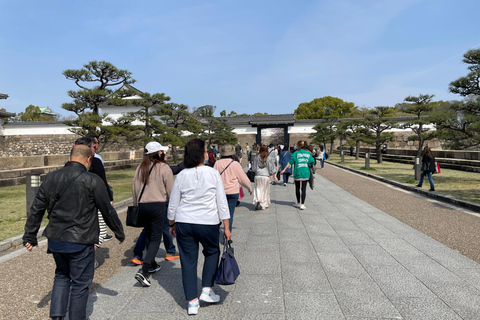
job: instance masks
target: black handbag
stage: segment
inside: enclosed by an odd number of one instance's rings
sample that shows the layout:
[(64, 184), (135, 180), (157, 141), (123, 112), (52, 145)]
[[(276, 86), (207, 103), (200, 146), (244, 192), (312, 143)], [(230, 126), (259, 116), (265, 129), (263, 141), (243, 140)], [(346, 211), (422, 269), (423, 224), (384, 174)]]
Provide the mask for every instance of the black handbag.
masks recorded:
[[(126, 223), (127, 226), (141, 228), (145, 227), (146, 222), (142, 218), (141, 212), (138, 205), (136, 206), (128, 206), (127, 210)], [(147, 184), (144, 184), (138, 199), (137, 204), (139, 203), (145, 189), (146, 185)], [(154, 163), (151, 168), (149, 172), (149, 176), (153, 168), (156, 164)]]
[(247, 172), (247, 174), (246, 172), (247, 176), (251, 182), (254, 182), (255, 180), (255, 173), (252, 169), (251, 167)]
[(215, 283), (222, 285), (230, 285), (234, 284), (236, 280), (240, 273), (238, 265), (234, 256), (234, 250), (231, 246), (232, 240), (228, 240), (227, 244), (224, 244), (223, 252), (220, 263), (217, 270), (215, 281)]

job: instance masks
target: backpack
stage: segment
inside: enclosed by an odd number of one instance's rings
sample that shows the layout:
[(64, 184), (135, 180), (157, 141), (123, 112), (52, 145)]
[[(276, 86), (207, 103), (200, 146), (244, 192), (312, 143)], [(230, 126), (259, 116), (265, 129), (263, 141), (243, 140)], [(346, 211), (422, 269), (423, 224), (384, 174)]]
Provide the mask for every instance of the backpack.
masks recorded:
[(213, 151), (208, 151), (208, 160), (207, 165), (211, 167), (213, 167), (216, 161), (215, 156)]
[(329, 157), (328, 153), (325, 152), (325, 159), (326, 161)]

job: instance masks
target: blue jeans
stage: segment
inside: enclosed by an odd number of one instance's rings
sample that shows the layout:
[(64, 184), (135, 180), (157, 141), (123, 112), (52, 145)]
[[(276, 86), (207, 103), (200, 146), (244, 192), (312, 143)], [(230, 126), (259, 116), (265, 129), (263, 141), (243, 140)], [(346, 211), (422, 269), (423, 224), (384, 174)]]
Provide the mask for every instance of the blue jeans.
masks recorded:
[(219, 240), (220, 225), (207, 225), (184, 223), (176, 222), (177, 241), (179, 248), (180, 258), (182, 273), (182, 279), (185, 297), (189, 301), (198, 297), (197, 282), (197, 271), (199, 244), (200, 242), (203, 248), (202, 252), (205, 258), (202, 274), (202, 287), (213, 287), (220, 255)]
[(283, 176), (283, 182), (286, 184), (288, 184), (288, 180), (290, 175), (292, 174), (289, 173), (284, 173)]
[(94, 276), (94, 263), (95, 259), (94, 246), (91, 245), (78, 252), (70, 253), (64, 253), (52, 252), (56, 265), (54, 283), (52, 291), (50, 313), (50, 317), (66, 317), (67, 309), (70, 299), (69, 314), (69, 319), (74, 320), (86, 320), (86, 310), (89, 292), (89, 288)]
[[(167, 253), (174, 254), (176, 251), (172, 236), (169, 233), (169, 223), (167, 213), (165, 216), (163, 226), (163, 238), (165, 249)], [(143, 229), (138, 238), (133, 251), (133, 255), (140, 258), (140, 260), (143, 260), (143, 252), (146, 246), (146, 236), (145, 229)]]
[(236, 194), (228, 194), (226, 195), (229, 209), (230, 213), (229, 226), (229, 230), (232, 231), (233, 223), (233, 217), (236, 205), (237, 202), (239, 198), (239, 194), (238, 193)]
[(325, 160), (321, 158), (320, 160), (321, 164), (321, 167), (323, 170), (324, 166), (324, 162)]
[(434, 189), (434, 184), (432, 176), (432, 172), (422, 172), (419, 183), (420, 188), (421, 187), (423, 183), (424, 177), (426, 174), (428, 177), (428, 179), (430, 186), (431, 189)]

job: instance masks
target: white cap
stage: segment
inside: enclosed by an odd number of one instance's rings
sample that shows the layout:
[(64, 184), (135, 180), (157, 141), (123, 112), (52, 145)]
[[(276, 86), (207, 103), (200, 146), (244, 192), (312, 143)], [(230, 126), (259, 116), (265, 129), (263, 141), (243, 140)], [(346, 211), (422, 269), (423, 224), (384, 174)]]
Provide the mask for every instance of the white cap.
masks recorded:
[(283, 149), (284, 147), (284, 145), (280, 145), (280, 148)]
[(164, 152), (168, 151), (168, 146), (163, 146), (159, 143), (155, 141), (153, 142), (149, 142), (146, 146), (145, 148), (147, 149), (147, 154), (151, 154), (155, 153), (159, 151), (164, 151)]

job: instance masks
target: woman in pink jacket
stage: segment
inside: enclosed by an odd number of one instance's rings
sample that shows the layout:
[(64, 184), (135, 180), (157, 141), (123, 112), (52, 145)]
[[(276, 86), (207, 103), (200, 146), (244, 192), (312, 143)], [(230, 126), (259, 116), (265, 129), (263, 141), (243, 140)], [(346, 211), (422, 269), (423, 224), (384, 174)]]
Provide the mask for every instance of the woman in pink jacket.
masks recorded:
[(252, 194), (252, 189), (250, 181), (244, 171), (239, 162), (235, 160), (235, 146), (228, 144), (220, 148), (221, 159), (215, 162), (214, 168), (219, 171), (225, 190), (230, 213), (229, 226), (231, 232), (232, 228), (233, 222), (233, 217), (236, 205), (239, 198), (239, 184), (248, 189), (249, 193)]

